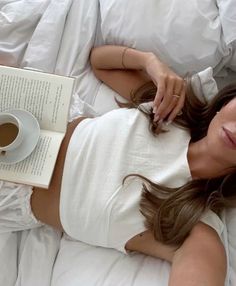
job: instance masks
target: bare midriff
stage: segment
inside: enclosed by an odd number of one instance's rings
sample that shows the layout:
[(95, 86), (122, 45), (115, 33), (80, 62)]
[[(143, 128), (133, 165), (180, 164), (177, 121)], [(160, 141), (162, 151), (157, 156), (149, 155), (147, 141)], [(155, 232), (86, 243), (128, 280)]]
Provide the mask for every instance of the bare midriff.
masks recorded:
[(72, 135), (75, 129), (80, 122), (85, 119), (85, 117), (81, 117), (68, 124), (67, 130), (64, 138), (61, 145), (55, 166), (51, 181), (48, 190), (36, 187), (33, 188), (33, 193), (31, 197), (31, 207), (34, 214), (36, 218), (42, 222), (52, 226), (59, 230), (63, 231), (63, 227), (60, 220), (60, 196), (62, 179), (65, 160), (68, 146)]
[(86, 117), (80, 117), (68, 124), (67, 130), (64, 138), (61, 145), (57, 159), (54, 170), (49, 188), (49, 190), (51, 189), (59, 191), (61, 189), (61, 185), (63, 173), (64, 166), (66, 155), (67, 149), (72, 135), (74, 131), (77, 126), (82, 120), (86, 119)]

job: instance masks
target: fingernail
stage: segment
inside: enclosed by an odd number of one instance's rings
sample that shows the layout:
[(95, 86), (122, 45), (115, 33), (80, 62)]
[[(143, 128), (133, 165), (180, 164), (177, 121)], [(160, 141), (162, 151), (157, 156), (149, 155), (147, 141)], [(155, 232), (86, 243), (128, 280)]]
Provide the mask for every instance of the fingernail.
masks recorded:
[(153, 110), (154, 115), (155, 114), (157, 110), (157, 109), (154, 105)]
[(172, 122), (172, 120), (168, 120), (167, 122), (166, 120), (166, 126), (170, 125)]
[(160, 116), (159, 115), (155, 115), (154, 118), (154, 122), (157, 122), (159, 120)]

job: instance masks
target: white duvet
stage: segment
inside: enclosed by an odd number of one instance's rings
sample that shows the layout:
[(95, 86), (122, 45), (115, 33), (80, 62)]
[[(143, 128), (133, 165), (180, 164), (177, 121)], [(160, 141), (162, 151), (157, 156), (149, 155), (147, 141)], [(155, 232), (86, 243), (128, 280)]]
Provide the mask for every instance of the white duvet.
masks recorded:
[[(89, 52), (94, 43), (98, 44), (105, 43), (124, 44), (160, 53), (163, 58), (177, 71), (199, 71), (209, 66), (213, 67), (215, 72), (227, 66), (232, 68), (236, 67), (235, 45), (236, 33), (236, 21), (233, 7), (235, 0), (198, 0), (159, 0), (129, 0), (64, 0), (0, 0), (0, 60), (2, 64), (34, 68), (48, 72), (76, 76), (77, 83), (71, 106), (70, 119), (82, 114), (97, 115), (116, 107), (112, 98), (113, 92), (102, 84), (93, 76), (88, 63)], [(78, 286), (147, 285), (163, 286), (167, 284), (170, 265), (166, 262), (139, 254), (127, 256), (114, 250), (90, 246), (80, 242), (76, 242), (49, 227), (45, 226), (37, 229), (16, 233), (0, 235), (0, 285), (9, 286), (50, 286)], [(236, 211), (232, 209), (223, 214), (222, 218), (226, 223), (223, 239), (228, 254), (229, 264), (226, 286), (236, 286)], [(189, 37), (194, 38), (194, 45)], [(199, 25), (204, 19), (204, 25)]]

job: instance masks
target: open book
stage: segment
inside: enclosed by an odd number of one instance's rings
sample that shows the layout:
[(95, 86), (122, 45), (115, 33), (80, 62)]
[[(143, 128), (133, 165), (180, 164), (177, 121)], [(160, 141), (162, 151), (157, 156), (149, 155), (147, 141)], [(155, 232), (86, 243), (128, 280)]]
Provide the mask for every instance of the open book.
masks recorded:
[(0, 163), (0, 180), (4, 180), (18, 183), (27, 184), (44, 188), (48, 188), (52, 175), (59, 150), (66, 131), (69, 107), (74, 84), (74, 78), (67, 77), (35, 71), (9, 67), (0, 66), (0, 112), (15, 109), (23, 109), (32, 113), (37, 119), (39, 123), (41, 131), (39, 140), (35, 149), (28, 157), (21, 162), (9, 165), (9, 164)]

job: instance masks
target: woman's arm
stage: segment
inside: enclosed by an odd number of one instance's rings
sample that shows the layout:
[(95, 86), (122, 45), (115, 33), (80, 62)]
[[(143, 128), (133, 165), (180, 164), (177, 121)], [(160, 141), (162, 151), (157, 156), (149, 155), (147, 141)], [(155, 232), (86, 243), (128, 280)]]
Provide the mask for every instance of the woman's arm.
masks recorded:
[(183, 106), (185, 97), (185, 81), (171, 70), (156, 56), (152, 53), (139, 51), (131, 48), (120, 46), (107, 45), (94, 48), (91, 52), (91, 63), (94, 72), (97, 77), (126, 99), (130, 99), (130, 94), (135, 91), (144, 84), (151, 81), (158, 87), (156, 96), (154, 100), (154, 105), (155, 121), (163, 119), (173, 120), (174, 118)]
[(178, 250), (171, 246), (167, 246), (155, 240), (151, 232), (147, 231), (141, 234), (136, 236), (127, 242), (126, 246), (127, 250), (136, 251), (159, 258), (164, 259), (172, 263), (172, 265), (169, 282), (169, 286), (224, 286), (224, 284), (226, 273), (226, 257), (224, 248), (218, 234), (209, 226), (203, 223), (198, 223), (194, 228), (189, 236)]
[(176, 251), (172, 261), (172, 268), (169, 282), (169, 286), (224, 286), (225, 282), (227, 264), (226, 259), (226, 255), (224, 247), (218, 235), (214, 229), (203, 223), (198, 223), (195, 227), (180, 249)]
[(146, 62), (148, 61), (150, 56), (153, 56), (153, 53), (148, 52), (144, 52), (127, 47), (122, 46), (108, 45), (98, 47), (94, 48), (91, 53), (91, 62), (92, 66), (96, 69), (125, 69), (144, 70), (146, 66)]
[(130, 95), (137, 90), (146, 83), (151, 81), (151, 78), (143, 71), (145, 68), (145, 62), (148, 56), (148, 53), (145, 53), (131, 49), (129, 50), (130, 58), (130, 63), (129, 68), (125, 69), (122, 64), (122, 55), (125, 62), (128, 51), (127, 49), (124, 55), (125, 47), (117, 46), (107, 46), (95, 47), (91, 52), (90, 60), (95, 76), (118, 93), (122, 96), (128, 100), (130, 100)]

